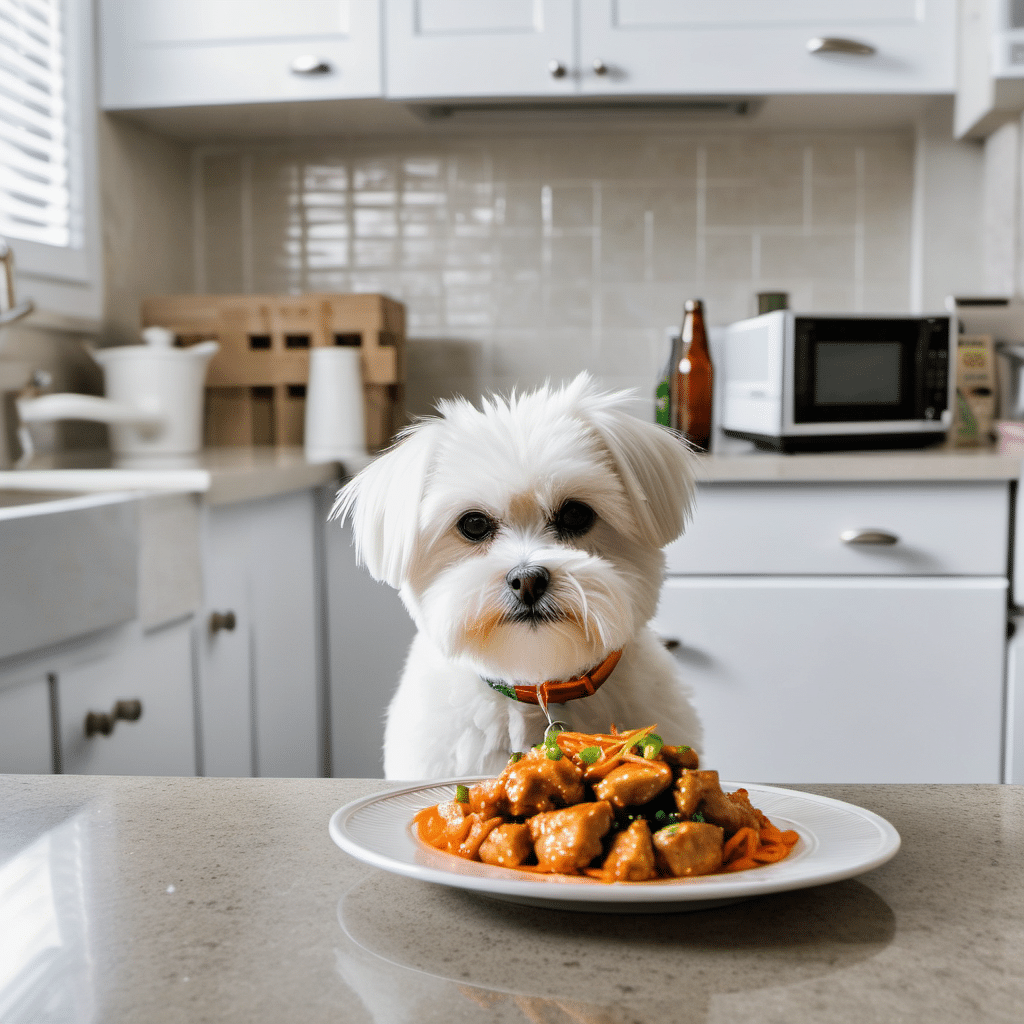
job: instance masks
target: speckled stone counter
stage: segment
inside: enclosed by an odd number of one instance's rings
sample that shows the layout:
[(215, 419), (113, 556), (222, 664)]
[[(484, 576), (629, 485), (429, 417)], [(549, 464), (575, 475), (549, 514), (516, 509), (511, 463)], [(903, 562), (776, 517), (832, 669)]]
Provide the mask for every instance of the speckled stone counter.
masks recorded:
[(701, 456), (698, 460), (698, 481), (702, 483), (822, 483), (845, 482), (896, 483), (909, 482), (1014, 481), (1020, 479), (1024, 453), (1001, 453), (992, 448), (958, 449), (937, 447), (919, 450), (778, 454), (763, 452)]
[(1020, 1022), (1024, 991), (1024, 787), (822, 786), (804, 788), (865, 806), (888, 818), (902, 834), (903, 848), (890, 863), (856, 879), (699, 912), (651, 916), (597, 915), (524, 908), (388, 875), (354, 861), (331, 844), (326, 825), (338, 805), (388, 786), (376, 780), (262, 780), (4, 776), (0, 781), (0, 1015), (4, 1022), (333, 1022), (523, 1022), (615, 1024), (638, 1022), (916, 1022)]

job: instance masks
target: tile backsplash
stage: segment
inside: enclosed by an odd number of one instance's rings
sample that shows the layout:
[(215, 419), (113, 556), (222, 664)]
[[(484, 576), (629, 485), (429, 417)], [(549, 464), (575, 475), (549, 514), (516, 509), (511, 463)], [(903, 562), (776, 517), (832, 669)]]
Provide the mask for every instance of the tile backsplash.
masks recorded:
[(608, 385), (636, 387), (646, 404), (667, 351), (666, 327), (678, 323), (684, 298), (702, 296), (712, 325), (754, 314), (757, 291), (787, 291), (796, 309), (822, 311), (907, 311), (909, 302), (914, 143), (910, 132), (782, 134), (622, 132), (615, 133), (324, 142), (201, 147), (193, 152), (194, 288), (201, 292), (382, 291), (407, 303), (409, 318), (409, 408), (426, 413), (438, 397), (530, 385), (589, 369)]

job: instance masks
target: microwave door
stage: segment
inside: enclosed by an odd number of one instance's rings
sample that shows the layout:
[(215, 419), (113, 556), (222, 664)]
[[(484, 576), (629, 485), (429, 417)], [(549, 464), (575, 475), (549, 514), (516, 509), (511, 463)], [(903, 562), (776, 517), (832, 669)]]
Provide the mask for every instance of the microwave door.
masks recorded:
[(795, 317), (793, 326), (792, 371), (792, 402), (787, 409), (793, 420), (787, 426), (794, 435), (871, 434), (914, 429), (912, 424), (926, 425), (930, 419), (940, 423), (947, 404), (949, 318), (922, 318)]

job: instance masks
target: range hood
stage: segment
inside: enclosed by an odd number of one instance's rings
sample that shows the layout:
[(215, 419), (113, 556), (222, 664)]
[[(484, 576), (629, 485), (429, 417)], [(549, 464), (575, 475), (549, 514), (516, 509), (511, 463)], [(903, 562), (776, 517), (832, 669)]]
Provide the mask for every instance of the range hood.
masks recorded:
[(448, 103), (410, 104), (408, 109), (421, 120), (469, 123), (533, 123), (549, 121), (596, 122), (628, 119), (653, 120), (718, 120), (749, 119), (757, 114), (764, 102), (762, 98), (746, 97), (695, 97), (684, 99), (661, 100), (657, 99), (603, 100), (599, 99), (495, 101), (460, 101)]

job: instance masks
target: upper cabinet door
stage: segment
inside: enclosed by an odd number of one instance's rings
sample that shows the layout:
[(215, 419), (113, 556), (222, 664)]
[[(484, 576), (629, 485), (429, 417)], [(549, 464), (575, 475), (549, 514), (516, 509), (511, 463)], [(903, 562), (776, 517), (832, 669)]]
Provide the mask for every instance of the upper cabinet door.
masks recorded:
[(109, 110), (259, 102), (380, 97), (380, 0), (115, 0), (99, 0), (101, 51), (102, 105)]
[(585, 0), (581, 5), (579, 79), (581, 93), (596, 95), (714, 95), (806, 93), (953, 93), (955, 86), (955, 0), (661, 0)]
[(573, 0), (388, 0), (386, 7), (387, 70), (385, 91), (388, 98), (411, 99), (541, 97), (573, 95), (577, 88)]

